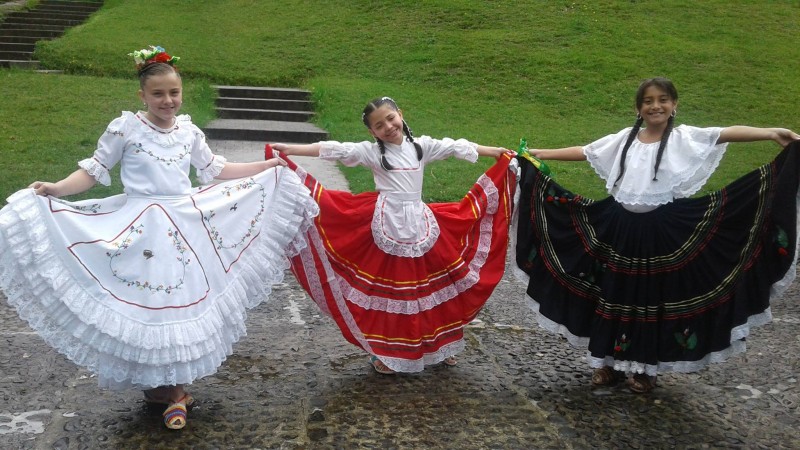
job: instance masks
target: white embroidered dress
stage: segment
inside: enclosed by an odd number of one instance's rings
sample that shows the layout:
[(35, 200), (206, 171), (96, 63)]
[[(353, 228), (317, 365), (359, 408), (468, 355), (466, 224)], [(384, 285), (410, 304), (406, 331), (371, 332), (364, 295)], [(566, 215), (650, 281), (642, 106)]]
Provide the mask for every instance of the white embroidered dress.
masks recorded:
[(310, 227), (317, 208), (294, 172), (278, 167), (254, 176), (193, 189), (188, 172), (193, 165), (202, 184), (211, 181), (222, 169), (226, 160), (211, 153), (203, 134), (186, 115), (179, 116), (171, 129), (159, 129), (140, 114), (125, 112), (109, 125), (92, 157), (78, 164), (103, 184), (111, 182), (108, 170), (120, 162), (125, 194), (102, 199), (71, 202), (55, 198), (36, 196), (30, 188), (14, 193), (0, 212), (0, 286), (18, 312), (50, 345), (76, 363), (97, 373), (101, 387), (122, 388), (128, 386), (150, 387), (182, 384), (213, 373), (232, 350), (232, 344), (245, 334), (246, 309), (255, 306), (269, 295), (272, 283), (280, 282), (288, 265), (286, 250), (296, 251), (305, 245), (299, 233)]

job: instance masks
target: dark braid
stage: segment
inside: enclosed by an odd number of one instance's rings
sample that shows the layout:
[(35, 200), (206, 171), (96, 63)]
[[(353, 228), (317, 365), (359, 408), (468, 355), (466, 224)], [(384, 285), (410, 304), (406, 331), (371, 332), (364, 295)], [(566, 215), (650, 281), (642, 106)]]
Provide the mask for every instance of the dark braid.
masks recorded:
[(634, 139), (638, 133), (643, 122), (643, 118), (641, 116), (637, 116), (637, 119), (629, 134), (629, 135), (623, 149), (620, 160), (620, 169), (619, 174), (614, 183), (615, 186), (622, 177), (624, 173), (625, 169), (625, 164), (627, 153)]
[(657, 155), (656, 163), (655, 164), (653, 181), (657, 181), (657, 174), (660, 164), (665, 146), (666, 146), (667, 142), (673, 128), (674, 120), (674, 115), (670, 115), (667, 126), (662, 136)]
[(388, 162), (386, 158), (385, 151), (386, 153), (385, 144), (382, 140), (376, 138), (376, 142), (378, 143), (380, 151), (381, 157), (380, 162), (383, 169), (389, 171), (395, 169)]
[(412, 143), (415, 147), (418, 159), (420, 162), (422, 158), (422, 149), (420, 145), (414, 141), (412, 133), (404, 119), (403, 122), (403, 129), (406, 136), (406, 140)]
[[(394, 100), (389, 97), (381, 97), (372, 100), (367, 104), (362, 113), (362, 121), (367, 128), (372, 127), (368, 119), (370, 114), (382, 106), (387, 105), (395, 111), (399, 111), (399, 108)], [(415, 147), (417, 154), (418, 160), (422, 160), (422, 149), (420, 145), (414, 141), (411, 131), (405, 121), (403, 121), (403, 130), (407, 141), (411, 142)], [(381, 156), (381, 165), (383, 169), (388, 171), (395, 169), (388, 162), (386, 158), (386, 152), (385, 143), (376, 137), (376, 141), (379, 147)]]

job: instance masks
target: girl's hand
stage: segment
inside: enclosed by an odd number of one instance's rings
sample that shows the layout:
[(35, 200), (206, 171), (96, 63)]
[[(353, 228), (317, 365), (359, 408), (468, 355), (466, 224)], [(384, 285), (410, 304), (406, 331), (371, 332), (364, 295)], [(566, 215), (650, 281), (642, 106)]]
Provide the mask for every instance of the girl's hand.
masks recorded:
[(288, 164), (283, 159), (275, 157), (276, 158), (271, 158), (265, 161), (265, 166), (264, 170), (278, 166), (285, 166)]
[(36, 181), (28, 187), (33, 189), (37, 195), (46, 196), (50, 195), (56, 197), (58, 197), (56, 190), (55, 183)]
[(288, 145), (283, 143), (272, 143), (274, 144), (270, 144), (272, 148), (276, 153), (278, 152), (282, 152), (285, 154), (287, 154)]
[(778, 128), (774, 130), (776, 135), (774, 139), (778, 144), (784, 147), (793, 141), (800, 139), (800, 135), (788, 129)]

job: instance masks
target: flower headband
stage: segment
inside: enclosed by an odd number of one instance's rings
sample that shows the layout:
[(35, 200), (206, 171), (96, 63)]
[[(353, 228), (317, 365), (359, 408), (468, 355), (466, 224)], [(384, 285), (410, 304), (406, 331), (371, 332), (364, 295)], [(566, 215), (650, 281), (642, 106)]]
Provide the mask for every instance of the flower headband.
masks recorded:
[(174, 67), (174, 64), (179, 61), (180, 58), (176, 56), (170, 56), (161, 46), (153, 46), (151, 45), (149, 49), (138, 50), (128, 54), (128, 56), (133, 56), (134, 58), (137, 70), (141, 72), (146, 67), (155, 63), (164, 63)]

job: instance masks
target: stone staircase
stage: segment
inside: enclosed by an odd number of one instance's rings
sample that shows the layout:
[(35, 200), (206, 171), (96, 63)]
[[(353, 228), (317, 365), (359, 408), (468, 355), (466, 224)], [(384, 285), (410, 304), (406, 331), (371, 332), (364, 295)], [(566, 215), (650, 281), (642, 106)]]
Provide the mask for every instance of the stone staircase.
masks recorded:
[(301, 89), (237, 86), (215, 86), (219, 94), (216, 103), (218, 118), (207, 124), (203, 131), (209, 139), (222, 140), (269, 142), (309, 143), (327, 139), (328, 133), (309, 122), (314, 116), (313, 103), (310, 99), (310, 92)]
[[(259, 87), (227, 86), (215, 86), (219, 94), (216, 105), (219, 118), (209, 123), (204, 130), (208, 138), (219, 141), (238, 141), (308, 143), (327, 139), (328, 133), (309, 122), (314, 116), (313, 105), (308, 91), (298, 89)], [(9, 12), (0, 24), (0, 67), (39, 68), (39, 62), (32, 59), (36, 41), (53, 39), (62, 35), (67, 28), (80, 24), (103, 5), (101, 1), (42, 0), (34, 9)], [(3, 12), (9, 8), (24, 8), (25, 0), (2, 2)]]
[[(40, 67), (39, 62), (32, 59), (36, 41), (53, 39), (62, 35), (66, 29), (83, 23), (88, 17), (102, 6), (102, 1), (41, 0), (33, 9), (16, 11), (8, 13), (0, 24), (0, 67), (14, 67), (36, 69)], [(16, 2), (23, 6), (25, 2)]]

